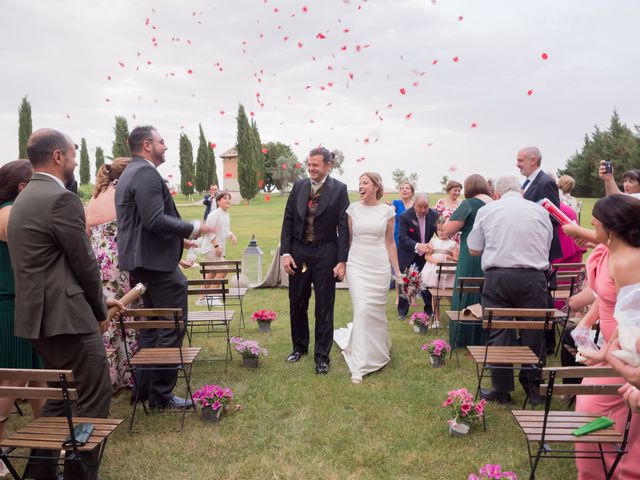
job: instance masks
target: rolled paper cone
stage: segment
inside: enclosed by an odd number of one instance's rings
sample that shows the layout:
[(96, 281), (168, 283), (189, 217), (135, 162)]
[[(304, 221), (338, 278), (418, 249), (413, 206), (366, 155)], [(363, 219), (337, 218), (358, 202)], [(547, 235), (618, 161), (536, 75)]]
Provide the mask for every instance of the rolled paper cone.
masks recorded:
[(541, 205), (548, 213), (562, 225), (570, 224), (572, 221), (557, 207), (547, 198), (544, 198), (537, 202), (537, 203)]
[(575, 436), (580, 436), (597, 431), (603, 429), (607, 428), (615, 424), (613, 420), (607, 417), (600, 417), (583, 426), (571, 433)]
[(465, 316), (469, 316), (472, 315), (476, 318), (481, 318), (482, 316), (482, 308), (481, 304), (474, 304), (465, 308), (463, 312)]
[[(146, 290), (145, 284), (139, 283), (135, 286), (120, 299), (120, 302), (124, 304), (125, 307), (129, 306), (133, 302), (141, 297)], [(107, 320), (109, 323), (118, 312), (119, 308), (115, 306), (108, 309)]]

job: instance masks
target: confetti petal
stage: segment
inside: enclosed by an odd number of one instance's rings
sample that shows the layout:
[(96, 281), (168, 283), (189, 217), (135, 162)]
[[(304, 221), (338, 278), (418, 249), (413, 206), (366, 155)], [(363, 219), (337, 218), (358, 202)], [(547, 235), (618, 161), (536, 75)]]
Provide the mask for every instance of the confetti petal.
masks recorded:
[(400, 88), (400, 90), (399, 90), (402, 95), (405, 95), (406, 93), (406, 92), (405, 88)]
[(476, 122), (472, 122), (471, 127), (472, 128), (477, 128), (478, 124)]
[(270, 201), (271, 198), (270, 195), (266, 195), (265, 194), (264, 199), (266, 202)]
[(527, 93), (528, 96), (531, 96), (533, 94), (533, 90), (528, 90)]
[(265, 147), (264, 146), (261, 150), (264, 155), (265, 153), (265, 155), (269, 153), (269, 150)]
[(459, 61), (459, 57), (457, 56), (455, 57), (453, 57), (453, 62), (457, 62)]
[(326, 38), (324, 34), (320, 33), (319, 32), (316, 36), (317, 39), (324, 39)]
[(412, 112), (409, 113), (405, 115), (405, 119), (411, 119), (412, 117)]
[(226, 178), (231, 178), (233, 176), (232, 172), (226, 172), (225, 175)]
[(543, 60), (547, 60), (549, 58), (547, 53), (542, 53), (541, 57)]

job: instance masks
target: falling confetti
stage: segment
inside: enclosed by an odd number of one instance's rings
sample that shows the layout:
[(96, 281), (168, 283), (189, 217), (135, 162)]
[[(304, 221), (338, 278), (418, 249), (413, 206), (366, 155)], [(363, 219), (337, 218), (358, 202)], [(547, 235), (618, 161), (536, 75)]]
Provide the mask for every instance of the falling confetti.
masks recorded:
[(533, 90), (528, 90), (527, 93), (528, 96), (531, 96), (533, 94)]
[(405, 88), (400, 88), (400, 90), (399, 90), (401, 94), (401, 95), (405, 95), (406, 93), (406, 92)]
[(324, 34), (320, 33), (319, 32), (316, 36), (317, 39), (324, 39), (326, 38)]
[(472, 122), (471, 124), (471, 128), (477, 128), (478, 125), (477, 122)]
[(456, 57), (453, 57), (453, 62), (457, 62), (459, 61), (459, 57), (458, 56), (454, 56)]
[(269, 153), (269, 150), (265, 147), (264, 146), (261, 150), (264, 155), (265, 153), (265, 155)]
[(226, 172), (225, 175), (226, 178), (230, 178), (234, 175), (230, 172)]
[(543, 60), (547, 60), (548, 58), (548, 54), (546, 53), (542, 53), (541, 57)]
[(409, 113), (405, 115), (405, 119), (409, 120), (410, 119), (412, 118), (412, 112)]
[(270, 201), (271, 198), (270, 195), (269, 196), (268, 194), (264, 196), (264, 200), (267, 202)]

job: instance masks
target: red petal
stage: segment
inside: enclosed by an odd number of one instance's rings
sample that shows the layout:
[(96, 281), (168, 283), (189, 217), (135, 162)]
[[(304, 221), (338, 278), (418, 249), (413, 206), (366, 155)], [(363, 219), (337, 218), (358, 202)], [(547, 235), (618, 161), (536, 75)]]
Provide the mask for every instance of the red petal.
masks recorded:
[(263, 149), (261, 150), (263, 154), (268, 154), (268, 150), (265, 146), (265, 148), (261, 148)]
[(546, 53), (542, 53), (541, 57), (543, 60), (547, 60), (548, 58), (548, 54)]
[(265, 195), (264, 198), (264, 200), (268, 202), (268, 200), (269, 202), (271, 198), (270, 195)]
[(190, 68), (187, 72), (188, 74), (192, 74), (193, 72)]
[(316, 36), (317, 39), (324, 39), (326, 38), (324, 34), (320, 33), (319, 32)]
[(455, 62), (458, 62), (459, 60), (459, 56), (458, 58), (457, 56), (453, 58), (454, 63)]
[(403, 95), (407, 94), (406, 93), (405, 88), (400, 88), (400, 93)]
[(225, 175), (226, 178), (230, 178), (234, 175), (230, 172), (226, 172)]
[(527, 93), (528, 96), (531, 96), (533, 94), (533, 90), (528, 90)]
[(471, 127), (472, 128), (477, 128), (478, 124), (476, 122), (472, 122)]

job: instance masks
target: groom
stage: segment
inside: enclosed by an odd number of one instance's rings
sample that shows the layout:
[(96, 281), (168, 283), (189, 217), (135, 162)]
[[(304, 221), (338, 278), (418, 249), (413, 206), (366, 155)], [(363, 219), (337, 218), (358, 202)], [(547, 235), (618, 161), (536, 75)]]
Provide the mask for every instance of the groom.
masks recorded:
[[(420, 272), (425, 264), (425, 254), (433, 252), (428, 242), (436, 231), (437, 212), (429, 207), (429, 199), (427, 194), (419, 193), (415, 198), (413, 207), (406, 210), (399, 218), (399, 233), (398, 252), (399, 268), (403, 273), (414, 263)], [(428, 315), (433, 315), (432, 296), (429, 289), (420, 291), (425, 303), (424, 310)], [(404, 320), (409, 310), (409, 302), (400, 296), (397, 309), (399, 320)]]
[(308, 352), (310, 333), (309, 335), (308, 306), (313, 282), (315, 296), (315, 339), (314, 354), (317, 374), (327, 374), (329, 370), (329, 356), (333, 339), (333, 315), (335, 296), (335, 282), (344, 278), (349, 246), (349, 236), (346, 210), (349, 204), (347, 189), (345, 184), (328, 176), (333, 165), (333, 154), (323, 146), (310, 151), (308, 162), (309, 179), (301, 179), (294, 184), (286, 205), (281, 235), (281, 250), (283, 266), (289, 277), (290, 316), (293, 351), (287, 358), (287, 362), (297, 362)]

